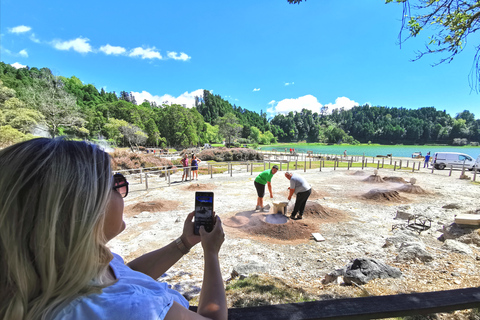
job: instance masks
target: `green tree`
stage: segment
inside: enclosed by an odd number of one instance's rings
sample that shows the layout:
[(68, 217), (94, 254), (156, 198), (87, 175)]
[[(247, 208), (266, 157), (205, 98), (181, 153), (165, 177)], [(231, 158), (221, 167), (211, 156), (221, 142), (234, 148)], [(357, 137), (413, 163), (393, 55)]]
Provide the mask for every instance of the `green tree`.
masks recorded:
[(252, 142), (257, 143), (259, 143), (261, 132), (257, 127), (251, 127), (250, 130), (250, 134), (248, 138), (252, 140)]
[(227, 113), (226, 115), (217, 119), (217, 124), (219, 127), (219, 132), (223, 137), (227, 139), (227, 145), (231, 145), (234, 140), (238, 137), (243, 127), (243, 126), (238, 123), (238, 118), (232, 113)]

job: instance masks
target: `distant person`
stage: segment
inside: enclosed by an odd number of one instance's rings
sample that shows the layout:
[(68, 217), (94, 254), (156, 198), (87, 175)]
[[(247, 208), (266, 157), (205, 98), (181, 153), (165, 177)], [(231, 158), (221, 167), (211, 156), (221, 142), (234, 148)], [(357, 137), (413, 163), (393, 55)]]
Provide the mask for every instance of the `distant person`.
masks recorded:
[(345, 159), (347, 156), (347, 150), (345, 150), (343, 154)]
[(290, 148), (289, 152), (290, 150), (290, 154), (292, 154), (292, 148)]
[(256, 178), (254, 182), (255, 188), (256, 188), (258, 197), (257, 202), (256, 210), (266, 211), (263, 205), (263, 198), (265, 194), (265, 185), (268, 185), (268, 189), (270, 194), (270, 198), (273, 198), (272, 188), (271, 184), (271, 180), (273, 176), (278, 170), (278, 166), (274, 165), (271, 169), (268, 169), (259, 174)]
[[(130, 319), (134, 320), (153, 319), (173, 320), (178, 319), (206, 319), (227, 320), (228, 312), (218, 254), (225, 237), (218, 215), (213, 230), (209, 233), (200, 226), (200, 236), (194, 234), (194, 211), (190, 212), (185, 219), (181, 235), (163, 247), (132, 260), (127, 265), (121, 256), (110, 251), (108, 243), (126, 228), (123, 220), (124, 198), (128, 195), (129, 185), (125, 177), (119, 173), (113, 174), (110, 167), (111, 157), (96, 145), (80, 141), (68, 141), (61, 138), (52, 139), (40, 138), (26, 141), (0, 150), (0, 251), (1, 270), (0, 275), (0, 319), (47, 319), (51, 320), (76, 319), (98, 320), (103, 319)], [(166, 282), (156, 280), (200, 242), (203, 249), (204, 277), (196, 313), (189, 310), (189, 303), (180, 293), (170, 288)]]
[(425, 157), (424, 162), (424, 169), (425, 167), (428, 168), (431, 155), (430, 157), (430, 152), (428, 152)]
[(198, 180), (198, 165), (201, 161), (201, 160), (197, 158), (195, 154), (193, 154), (192, 157), (191, 161), (192, 179), (192, 181), (195, 177), (196, 175), (196, 180)]
[[(290, 201), (294, 192), (296, 195), (296, 201), (292, 212), (290, 218), (294, 220), (302, 219), (306, 203), (308, 199), (311, 194), (311, 187), (308, 183), (302, 176), (288, 172), (286, 172), (285, 176), (290, 182), (289, 193), (288, 200)], [(298, 218), (296, 216), (298, 212)]]
[(186, 182), (188, 179), (189, 173), (188, 160), (188, 156), (185, 152), (183, 159), (182, 157), (181, 163), (183, 167), (182, 182), (184, 181), (184, 177)]

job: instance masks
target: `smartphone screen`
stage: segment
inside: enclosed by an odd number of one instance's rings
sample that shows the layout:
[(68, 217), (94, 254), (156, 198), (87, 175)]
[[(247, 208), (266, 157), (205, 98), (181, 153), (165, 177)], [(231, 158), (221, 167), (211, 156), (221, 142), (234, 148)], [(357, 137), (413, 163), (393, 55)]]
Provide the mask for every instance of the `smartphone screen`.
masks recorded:
[(202, 224), (207, 232), (211, 232), (213, 228), (214, 222), (214, 192), (203, 192), (197, 191), (195, 194), (195, 209), (194, 230), (194, 234), (199, 235), (199, 229)]

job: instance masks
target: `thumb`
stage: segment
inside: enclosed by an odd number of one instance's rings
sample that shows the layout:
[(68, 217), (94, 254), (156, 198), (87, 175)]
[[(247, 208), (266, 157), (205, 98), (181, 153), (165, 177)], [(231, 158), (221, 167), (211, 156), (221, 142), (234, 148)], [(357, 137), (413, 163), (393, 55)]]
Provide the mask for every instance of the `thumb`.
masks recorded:
[(201, 225), (199, 229), (199, 232), (200, 236), (205, 236), (203, 235), (207, 234), (203, 225)]

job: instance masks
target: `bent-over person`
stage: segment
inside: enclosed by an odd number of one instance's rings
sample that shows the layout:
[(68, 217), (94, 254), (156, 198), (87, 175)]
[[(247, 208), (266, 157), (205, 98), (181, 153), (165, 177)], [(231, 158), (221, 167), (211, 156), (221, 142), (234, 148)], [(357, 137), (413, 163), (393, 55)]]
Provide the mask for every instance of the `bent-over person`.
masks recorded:
[[(290, 182), (290, 187), (288, 188), (289, 192), (288, 200), (290, 201), (294, 192), (296, 195), (296, 200), (293, 211), (290, 216), (290, 218), (295, 220), (302, 219), (306, 203), (311, 193), (311, 187), (308, 183), (302, 176), (288, 172), (286, 172), (285, 176)], [(298, 219), (296, 216), (298, 212)]]

